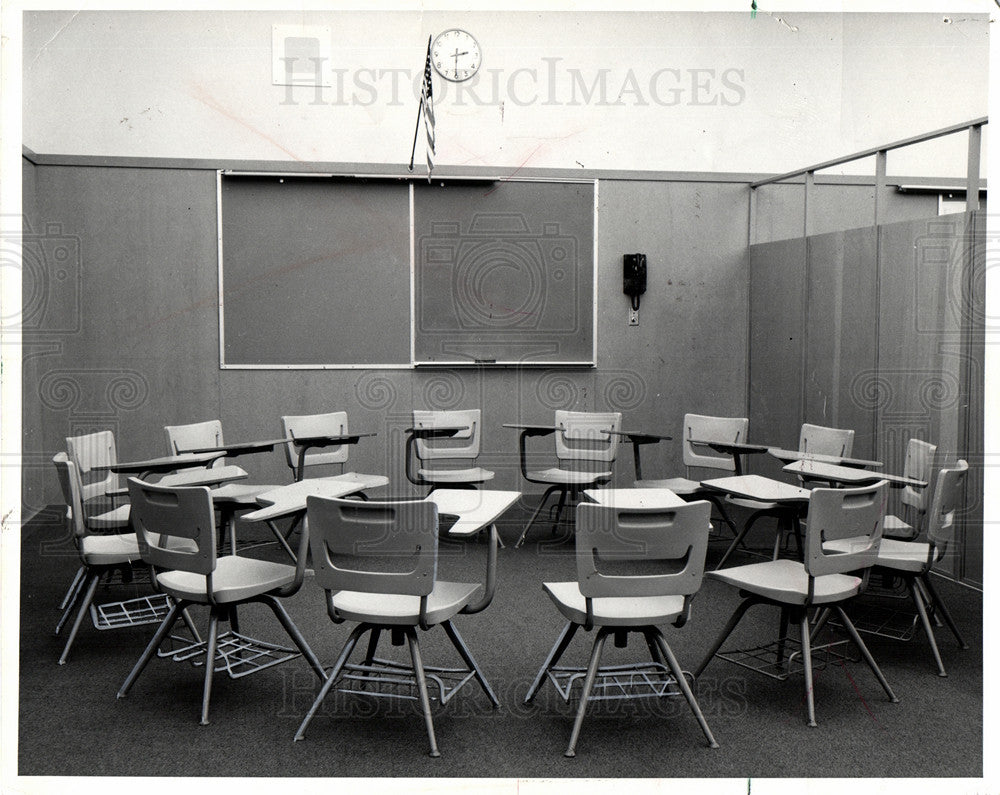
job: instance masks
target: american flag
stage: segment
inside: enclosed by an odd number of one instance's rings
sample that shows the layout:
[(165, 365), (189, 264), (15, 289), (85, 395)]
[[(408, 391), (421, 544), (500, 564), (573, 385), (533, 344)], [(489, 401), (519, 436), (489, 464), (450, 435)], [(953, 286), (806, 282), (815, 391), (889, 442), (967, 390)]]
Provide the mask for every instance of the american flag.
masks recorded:
[(429, 39), (422, 86), (421, 91), (421, 97), (426, 135), (426, 159), (428, 170), (428, 178), (433, 168), (433, 157), (436, 153), (435, 148), (435, 122), (433, 104), (432, 82), (431, 39)]

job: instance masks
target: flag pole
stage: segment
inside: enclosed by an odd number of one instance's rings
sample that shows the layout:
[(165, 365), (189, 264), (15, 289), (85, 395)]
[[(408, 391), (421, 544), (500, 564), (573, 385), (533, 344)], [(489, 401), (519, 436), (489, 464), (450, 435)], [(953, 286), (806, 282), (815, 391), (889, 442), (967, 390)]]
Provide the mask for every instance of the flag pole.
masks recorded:
[[(419, 132), (420, 120), (424, 107), (424, 94), (421, 90), (421, 98), (417, 113), (413, 143), (411, 150), (411, 159), (408, 168), (409, 172), (412, 172), (414, 167), (415, 149)], [(427, 54), (427, 60), (429, 61), (431, 53), (431, 49), (433, 34), (428, 37)]]

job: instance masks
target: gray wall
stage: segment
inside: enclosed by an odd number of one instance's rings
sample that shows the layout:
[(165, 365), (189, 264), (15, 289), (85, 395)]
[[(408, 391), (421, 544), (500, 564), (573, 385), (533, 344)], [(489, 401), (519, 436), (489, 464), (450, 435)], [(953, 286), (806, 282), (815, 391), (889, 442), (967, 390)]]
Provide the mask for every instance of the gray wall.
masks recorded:
[[(750, 412), (752, 440), (795, 447), (801, 422), (856, 429), (855, 455), (883, 460), (887, 472), (902, 473), (907, 441), (914, 436), (938, 445), (938, 465), (966, 457), (972, 468), (957, 552), (941, 568), (957, 578), (981, 585), (982, 563), (983, 272), (985, 235), (983, 215), (963, 213), (754, 245), (750, 247)], [(776, 464), (762, 464), (765, 474), (776, 474)]]
[[(684, 411), (742, 415), (746, 404), (747, 320), (746, 234), (748, 219), (745, 182), (602, 180), (600, 184), (598, 274), (598, 366), (594, 369), (457, 370), (219, 371), (218, 363), (216, 188), (214, 168), (53, 165), (29, 166), (35, 175), (37, 199), (29, 212), (36, 227), (57, 223), (79, 248), (79, 278), (72, 284), (80, 300), (60, 305), (78, 328), (56, 334), (53, 348), (25, 363), (24, 378), (25, 509), (28, 513), (61, 499), (49, 458), (64, 447), (64, 436), (101, 428), (114, 429), (121, 459), (165, 454), (163, 426), (220, 417), (228, 440), (237, 441), (280, 436), (280, 415), (347, 410), (354, 428), (379, 432), (352, 452), (352, 469), (389, 474), (392, 494), (412, 492), (403, 475), (403, 436), (412, 408), (481, 407), (484, 413), (483, 466), (497, 470), (497, 488), (523, 488), (517, 465), (517, 434), (500, 426), (505, 422), (551, 420), (553, 408), (622, 410), (628, 427), (677, 434)], [(627, 327), (628, 299), (621, 294), (621, 255), (637, 250), (648, 254), (650, 274), (639, 327)], [(283, 456), (277, 453), (237, 459), (258, 482), (288, 482)], [(666, 442), (644, 452), (644, 475), (671, 474), (681, 468), (679, 446)], [(633, 477), (630, 451), (623, 449), (616, 472), (617, 483), (629, 484)]]

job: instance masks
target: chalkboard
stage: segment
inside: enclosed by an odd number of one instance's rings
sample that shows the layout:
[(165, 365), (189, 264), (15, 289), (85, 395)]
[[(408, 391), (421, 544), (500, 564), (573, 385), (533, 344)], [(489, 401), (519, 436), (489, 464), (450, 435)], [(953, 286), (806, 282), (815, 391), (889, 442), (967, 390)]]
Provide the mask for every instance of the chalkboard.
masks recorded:
[(479, 181), (419, 183), (400, 179), (362, 179), (221, 172), (219, 179), (220, 261), (220, 359), (222, 368), (408, 367), (414, 365), (495, 364), (594, 364), (594, 290), (595, 182)]
[(221, 177), (221, 349), (223, 366), (302, 366), (387, 364), (410, 365), (410, 307), (409, 192), (407, 183), (378, 183), (328, 178), (232, 175)]
[(594, 182), (519, 182), (511, 181), (482, 185), (416, 185), (414, 191), (415, 276), (414, 281), (414, 359), (416, 363), (594, 363)]

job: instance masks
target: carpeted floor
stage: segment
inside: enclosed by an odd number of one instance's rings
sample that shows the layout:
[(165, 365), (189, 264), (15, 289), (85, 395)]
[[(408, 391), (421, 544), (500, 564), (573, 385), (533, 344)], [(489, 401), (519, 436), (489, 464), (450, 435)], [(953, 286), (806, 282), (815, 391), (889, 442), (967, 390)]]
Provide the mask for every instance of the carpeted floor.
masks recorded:
[[(739, 777), (982, 777), (982, 597), (976, 592), (939, 579), (940, 589), (972, 647), (962, 652), (946, 628), (937, 631), (948, 678), (937, 677), (927, 644), (920, 635), (908, 643), (871, 638), (868, 644), (901, 701), (891, 705), (864, 663), (833, 664), (815, 674), (818, 728), (807, 728), (801, 676), (778, 682), (716, 659), (697, 682), (696, 695), (721, 748), (710, 749), (683, 699), (610, 702), (593, 706), (586, 717), (575, 760), (562, 758), (574, 712), (547, 683), (529, 708), (521, 701), (561, 627), (561, 619), (541, 589), (541, 582), (574, 578), (573, 543), (539, 528), (523, 548), (500, 550), (498, 596), (485, 612), (455, 621), (502, 702), (495, 711), (474, 682), (434, 714), (441, 758), (429, 759), (423, 722), (415, 706), (332, 693), (301, 743), (291, 739), (318, 690), (319, 681), (302, 658), (239, 680), (216, 674), (209, 727), (198, 725), (203, 675), (191, 665), (154, 658), (125, 700), (114, 695), (153, 631), (153, 626), (101, 632), (85, 622), (66, 666), (56, 665), (64, 640), (53, 635), (59, 601), (79, 564), (53, 509), (26, 524), (22, 541), (18, 773), (22, 775), (400, 777)], [(687, 627), (665, 629), (666, 638), (685, 669), (694, 669), (739, 601), (736, 591), (706, 578)], [(322, 591), (308, 579), (299, 593), (285, 602), (289, 612), (324, 665), (332, 665), (351, 626), (328, 621)], [(479, 578), (485, 564), (485, 543), (442, 546), (439, 576), (450, 579)], [(240, 612), (243, 632), (281, 643), (281, 630), (267, 608), (252, 605)], [(776, 631), (776, 610), (753, 608), (734, 637), (751, 643)], [(422, 636), (425, 661), (449, 664), (456, 658), (440, 627)], [(531, 506), (513, 508), (500, 524), (501, 536), (512, 545)], [(102, 585), (97, 601), (111, 601), (147, 592), (148, 585)], [(607, 644), (606, 663), (647, 655), (639, 638), (623, 651)], [(580, 632), (566, 661), (585, 662), (593, 637)], [(248, 553), (282, 559), (274, 544)], [(709, 569), (726, 545), (717, 541), (709, 547)]]

